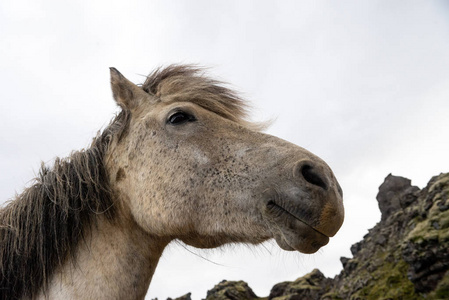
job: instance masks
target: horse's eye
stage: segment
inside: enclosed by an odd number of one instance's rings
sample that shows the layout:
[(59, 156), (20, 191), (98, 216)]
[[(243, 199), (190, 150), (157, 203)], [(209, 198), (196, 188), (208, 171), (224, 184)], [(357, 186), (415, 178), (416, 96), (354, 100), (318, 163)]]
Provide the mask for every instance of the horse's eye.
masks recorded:
[(196, 118), (192, 115), (189, 114), (185, 112), (180, 112), (182, 111), (172, 114), (168, 119), (168, 123), (174, 125), (180, 125), (185, 123), (188, 122), (196, 121)]

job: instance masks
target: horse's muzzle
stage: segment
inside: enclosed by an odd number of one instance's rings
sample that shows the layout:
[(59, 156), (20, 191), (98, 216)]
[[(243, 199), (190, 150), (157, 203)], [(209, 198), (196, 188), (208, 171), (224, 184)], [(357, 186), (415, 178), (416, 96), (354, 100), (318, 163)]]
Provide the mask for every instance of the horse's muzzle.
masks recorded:
[(269, 224), (275, 238), (280, 247), (286, 250), (297, 250), (304, 253), (313, 253), (329, 242), (329, 238), (335, 235), (342, 225), (344, 217), (344, 211), (342, 197), (342, 191), (330, 168), (325, 163), (302, 160), (294, 164), (293, 171), (293, 180), (286, 184), (279, 184), (274, 188), (268, 189), (264, 195), (264, 208), (263, 213)]

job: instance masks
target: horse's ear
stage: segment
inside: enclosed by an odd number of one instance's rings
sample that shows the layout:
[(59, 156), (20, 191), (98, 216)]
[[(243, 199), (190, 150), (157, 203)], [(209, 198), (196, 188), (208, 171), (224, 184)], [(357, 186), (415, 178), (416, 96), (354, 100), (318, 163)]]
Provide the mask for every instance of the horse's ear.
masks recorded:
[(111, 86), (114, 98), (118, 105), (124, 109), (133, 110), (138, 107), (142, 100), (149, 96), (143, 90), (133, 83), (127, 79), (115, 68), (111, 67), (110, 69), (111, 81)]

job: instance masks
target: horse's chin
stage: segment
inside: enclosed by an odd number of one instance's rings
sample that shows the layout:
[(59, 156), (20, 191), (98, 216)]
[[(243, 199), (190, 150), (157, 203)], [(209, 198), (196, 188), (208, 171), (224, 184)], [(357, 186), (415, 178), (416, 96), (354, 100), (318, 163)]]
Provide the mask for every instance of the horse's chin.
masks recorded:
[(288, 251), (298, 251), (302, 253), (309, 254), (315, 253), (322, 247), (326, 245), (329, 241), (329, 237), (325, 236), (325, 235), (318, 232), (308, 225), (296, 219), (295, 226), (293, 228), (289, 226), (283, 227), (278, 225), (278, 231), (274, 234), (274, 238), (279, 246), (281, 248)]
[(266, 208), (264, 215), (268, 220), (274, 236), (273, 236), (280, 248), (289, 251), (298, 251), (302, 253), (309, 254), (315, 253), (322, 247), (328, 244), (329, 240), (329, 237), (315, 229), (303, 221), (286, 211), (282, 208), (273, 203), (269, 203)]

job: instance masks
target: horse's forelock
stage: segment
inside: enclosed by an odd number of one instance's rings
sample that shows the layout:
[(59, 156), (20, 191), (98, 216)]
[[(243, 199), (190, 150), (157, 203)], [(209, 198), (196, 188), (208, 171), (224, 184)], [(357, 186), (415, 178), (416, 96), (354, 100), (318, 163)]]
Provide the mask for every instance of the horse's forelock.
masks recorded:
[(251, 124), (246, 120), (248, 108), (244, 101), (240, 98), (236, 92), (226, 87), (224, 83), (219, 81), (214, 80), (204, 75), (204, 69), (189, 65), (172, 65), (162, 69), (158, 69), (149, 75), (141, 87), (146, 92), (162, 101), (171, 102), (191, 102), (198, 105), (223, 117), (248, 127), (259, 127), (255, 124)]

